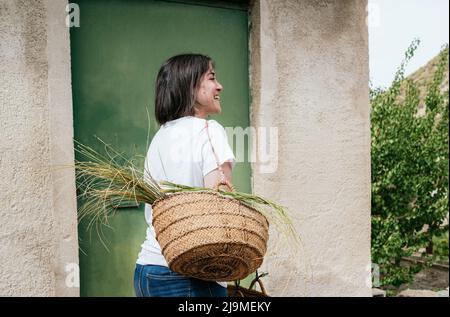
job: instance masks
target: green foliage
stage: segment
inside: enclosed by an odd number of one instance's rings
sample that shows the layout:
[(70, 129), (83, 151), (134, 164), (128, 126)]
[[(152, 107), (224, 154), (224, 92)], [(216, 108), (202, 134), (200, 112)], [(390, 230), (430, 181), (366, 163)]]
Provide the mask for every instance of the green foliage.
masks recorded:
[[(371, 124), (372, 146), (371, 150), (372, 186), (372, 261), (380, 266), (381, 285), (398, 285), (411, 280), (413, 274), (421, 268), (416, 266), (405, 267), (400, 265), (400, 260), (426, 246), (431, 242), (433, 237), (448, 229), (442, 226), (448, 211), (448, 90), (441, 92), (440, 87), (445, 69), (448, 68), (448, 45), (442, 49), (438, 65), (432, 80), (427, 87), (425, 101), (426, 111), (424, 116), (417, 116), (418, 105), (421, 101), (418, 87), (413, 81), (404, 79), (405, 67), (419, 45), (419, 40), (414, 40), (410, 46), (390, 88), (386, 90), (378, 89), (371, 89)], [(429, 230), (423, 230), (426, 225)]]
[(433, 256), (434, 256), (436, 260), (444, 259), (448, 259), (449, 255), (449, 231), (445, 232), (440, 235), (435, 236), (432, 241), (433, 245)]

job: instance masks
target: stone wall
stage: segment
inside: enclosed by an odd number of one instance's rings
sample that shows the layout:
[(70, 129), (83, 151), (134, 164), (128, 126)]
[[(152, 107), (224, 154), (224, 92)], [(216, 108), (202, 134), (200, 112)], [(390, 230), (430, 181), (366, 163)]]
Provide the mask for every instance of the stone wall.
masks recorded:
[(65, 164), (73, 164), (73, 131), (70, 60), (69, 29), (65, 26), (67, 0), (1, 0), (0, 5), (0, 116), (0, 188), (0, 296), (78, 296), (78, 246), (74, 171), (70, 168), (57, 168)]
[(269, 294), (277, 296), (371, 296), (370, 216), (371, 196), (369, 78), (368, 49), (368, 29), (365, 18), (367, 1), (353, 0), (301, 0), (282, 0), (278, 1), (253, 1), (251, 9), (250, 56), (251, 68), (252, 126), (278, 129), (278, 147), (276, 170), (267, 169), (267, 163), (259, 161), (253, 165), (253, 192), (286, 205), (301, 239), (300, 246), (293, 252), (272, 227), (269, 251), (261, 271), (268, 271), (269, 276), (264, 277)]

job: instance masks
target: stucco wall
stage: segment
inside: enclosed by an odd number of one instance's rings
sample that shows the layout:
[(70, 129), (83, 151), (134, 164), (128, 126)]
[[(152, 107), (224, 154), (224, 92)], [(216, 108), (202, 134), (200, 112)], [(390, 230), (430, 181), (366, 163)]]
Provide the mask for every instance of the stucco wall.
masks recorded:
[(253, 191), (287, 206), (301, 239), (301, 246), (294, 255), (275, 232), (271, 229), (270, 248), (261, 271), (270, 272), (264, 279), (268, 292), (274, 296), (371, 296), (370, 266), (370, 119), (368, 82), (369, 78), (368, 59), (368, 30), (365, 22), (367, 1), (355, 0), (301, 0), (280, 0), (276, 1), (253, 1), (251, 9), (251, 65), (252, 125), (258, 127), (278, 127), (278, 155), (277, 170), (268, 174), (261, 162), (253, 164)]
[(73, 169), (55, 170), (56, 165), (73, 164), (73, 130), (70, 71), (69, 29), (65, 26), (65, 13), (66, 0), (1, 0), (0, 8), (0, 170), (0, 296), (76, 296), (80, 293), (77, 286), (78, 244), (76, 218), (76, 203)]

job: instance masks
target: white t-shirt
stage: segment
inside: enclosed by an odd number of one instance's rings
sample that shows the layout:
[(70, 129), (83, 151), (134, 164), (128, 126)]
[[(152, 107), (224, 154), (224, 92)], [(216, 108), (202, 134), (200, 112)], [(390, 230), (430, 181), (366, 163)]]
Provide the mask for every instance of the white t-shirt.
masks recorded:
[[(204, 177), (213, 170), (217, 168), (216, 158), (213, 153), (206, 129), (206, 120), (190, 116), (186, 116), (166, 123), (162, 125), (152, 140), (145, 161), (146, 174), (149, 173), (155, 181), (167, 180), (174, 183), (199, 187), (204, 187)], [(169, 266), (161, 253), (161, 248), (155, 237), (155, 233), (152, 223), (152, 210), (151, 205), (145, 204), (145, 218), (148, 225), (146, 239), (142, 245), (141, 251), (138, 256), (137, 263), (143, 265), (154, 265)], [(234, 168), (235, 158), (229, 144), (225, 130), (219, 123), (213, 120), (208, 120), (208, 128), (210, 137), (220, 164), (229, 161)], [(218, 283), (225, 287), (227, 283)]]

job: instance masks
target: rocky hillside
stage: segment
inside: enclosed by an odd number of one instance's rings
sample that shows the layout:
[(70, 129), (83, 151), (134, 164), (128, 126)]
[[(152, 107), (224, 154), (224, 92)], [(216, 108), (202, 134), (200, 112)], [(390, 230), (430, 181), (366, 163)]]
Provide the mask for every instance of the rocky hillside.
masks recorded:
[[(425, 65), (417, 70), (405, 78), (412, 80), (417, 86), (420, 92), (420, 103), (418, 109), (418, 116), (423, 115), (425, 111), (425, 103), (426, 91), (427, 87), (431, 82), (436, 71), (439, 60), (439, 55), (438, 55), (432, 59)], [(448, 61), (446, 67), (444, 74), (443, 80), (440, 86), (440, 89), (442, 93), (449, 91), (449, 66)], [(400, 98), (404, 99), (404, 93), (402, 93)]]
[[(437, 55), (424, 66), (420, 68), (416, 71), (407, 77), (413, 81), (417, 84), (421, 92), (422, 97), (426, 88), (427, 84), (431, 82), (436, 69), (439, 62), (439, 55)], [(446, 68), (444, 75), (444, 78), (441, 84), (441, 92), (448, 91), (449, 89), (449, 67), (448, 62)]]

